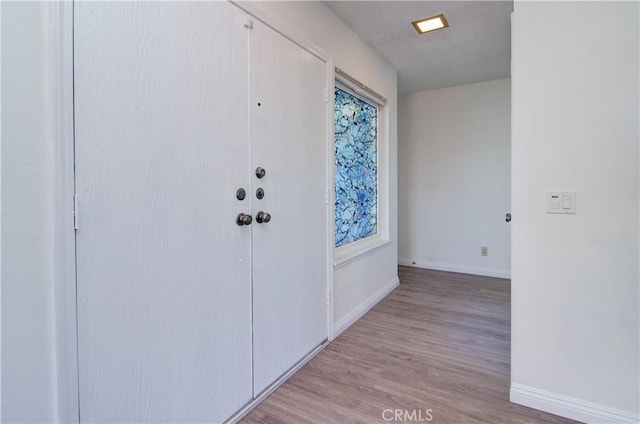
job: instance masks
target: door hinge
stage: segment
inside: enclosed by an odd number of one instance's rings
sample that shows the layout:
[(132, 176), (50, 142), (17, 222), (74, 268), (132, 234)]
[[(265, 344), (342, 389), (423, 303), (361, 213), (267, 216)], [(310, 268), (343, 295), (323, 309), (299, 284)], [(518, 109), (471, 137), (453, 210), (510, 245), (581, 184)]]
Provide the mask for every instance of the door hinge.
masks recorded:
[(325, 103), (328, 103), (329, 98), (328, 94), (328, 90), (326, 87), (324, 90), (324, 97)]
[(73, 200), (73, 212), (74, 230), (80, 229), (79, 228), (79, 197), (76, 195), (74, 195)]
[(244, 27), (250, 30), (253, 29), (254, 24), (252, 19), (248, 16), (245, 19)]

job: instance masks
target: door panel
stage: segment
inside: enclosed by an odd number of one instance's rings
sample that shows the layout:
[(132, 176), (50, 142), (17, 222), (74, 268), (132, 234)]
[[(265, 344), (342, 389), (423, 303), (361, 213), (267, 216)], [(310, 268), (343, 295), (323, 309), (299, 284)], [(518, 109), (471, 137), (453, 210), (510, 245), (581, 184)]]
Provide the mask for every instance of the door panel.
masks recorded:
[(244, 14), (226, 2), (179, 3), (149, 2), (76, 2), (74, 15), (76, 140), (76, 181), (80, 210), (77, 250), (80, 404), (82, 422), (221, 422), (252, 398), (250, 247), (250, 226), (240, 227), (234, 223), (237, 212), (250, 212), (251, 196), (241, 202), (234, 197), (237, 187), (249, 188), (248, 95), (248, 31), (243, 27)]
[(261, 165), (267, 171), (263, 179), (252, 176), (253, 194), (259, 186), (265, 190), (264, 199), (253, 199), (253, 216), (264, 210), (272, 215), (271, 222), (252, 225), (253, 258), (254, 395), (258, 394), (327, 338), (327, 307), (325, 299), (327, 276), (327, 207), (325, 200), (327, 179), (325, 77), (326, 70), (324, 62), (268, 27), (258, 22), (250, 33), (251, 69), (251, 152), (252, 170)]

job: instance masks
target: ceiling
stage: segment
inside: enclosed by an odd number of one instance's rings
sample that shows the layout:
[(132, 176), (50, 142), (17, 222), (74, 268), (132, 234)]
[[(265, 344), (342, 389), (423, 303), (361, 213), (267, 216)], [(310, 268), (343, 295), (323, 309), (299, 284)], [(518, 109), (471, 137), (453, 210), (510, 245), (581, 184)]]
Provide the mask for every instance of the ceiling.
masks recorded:
[[(439, 88), (510, 77), (510, 14), (513, 9), (513, 1), (495, 1), (325, 1), (324, 3), (364, 40), (396, 69), (398, 74), (398, 92), (402, 94), (414, 91)], [(410, 22), (443, 13), (449, 24), (447, 28), (420, 35), (414, 29)]]

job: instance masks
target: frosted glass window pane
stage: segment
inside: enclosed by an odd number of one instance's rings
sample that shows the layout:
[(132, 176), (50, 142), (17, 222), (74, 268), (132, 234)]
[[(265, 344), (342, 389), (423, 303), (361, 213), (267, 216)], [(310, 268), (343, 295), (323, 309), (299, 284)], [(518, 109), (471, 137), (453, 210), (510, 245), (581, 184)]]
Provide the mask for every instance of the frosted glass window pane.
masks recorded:
[(336, 87), (335, 94), (335, 246), (340, 246), (377, 234), (377, 118), (378, 108)]

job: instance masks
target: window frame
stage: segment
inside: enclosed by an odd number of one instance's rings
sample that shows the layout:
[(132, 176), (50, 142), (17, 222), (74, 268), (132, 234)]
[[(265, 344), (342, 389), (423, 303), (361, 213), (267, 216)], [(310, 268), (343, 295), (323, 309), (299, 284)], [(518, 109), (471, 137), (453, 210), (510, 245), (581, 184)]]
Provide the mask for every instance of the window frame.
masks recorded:
[[(383, 97), (374, 92), (380, 99), (376, 98), (364, 89), (365, 85), (351, 82), (352, 78), (347, 79), (336, 71), (334, 85), (331, 93), (333, 106), (332, 132), (333, 139), (332, 148), (332, 229), (332, 241), (334, 248), (334, 267), (338, 268), (361, 256), (389, 243), (389, 210), (388, 206), (389, 194), (389, 178), (388, 147), (389, 143), (388, 130), (388, 107)], [(335, 142), (335, 88), (338, 88), (377, 108), (377, 126), (376, 149), (377, 173), (377, 214), (376, 233), (356, 241), (335, 247)]]

